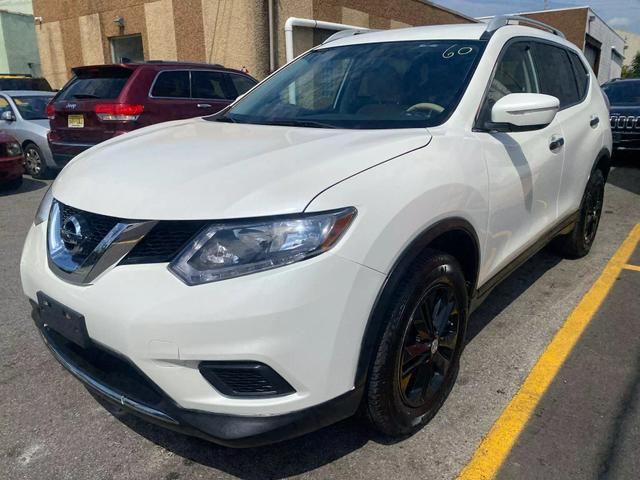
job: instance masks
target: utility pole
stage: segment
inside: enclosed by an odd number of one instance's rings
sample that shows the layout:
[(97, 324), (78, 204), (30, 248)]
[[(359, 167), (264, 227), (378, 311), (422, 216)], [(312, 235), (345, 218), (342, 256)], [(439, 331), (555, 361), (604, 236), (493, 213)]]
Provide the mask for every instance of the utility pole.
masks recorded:
[(549, 0), (544, 0), (544, 10), (548, 10), (549, 8)]

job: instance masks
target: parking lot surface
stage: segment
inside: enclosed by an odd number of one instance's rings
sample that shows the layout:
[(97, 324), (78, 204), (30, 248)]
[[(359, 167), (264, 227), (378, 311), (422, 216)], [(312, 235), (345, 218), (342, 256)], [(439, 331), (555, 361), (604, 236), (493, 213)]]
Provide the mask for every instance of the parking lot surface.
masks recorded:
[[(372, 433), (355, 418), (304, 437), (273, 446), (244, 450), (228, 449), (161, 429), (120, 411), (104, 408), (50, 356), (31, 321), (29, 304), (23, 296), (18, 273), (20, 250), (38, 203), (48, 184), (28, 178), (19, 192), (0, 194), (0, 479), (206, 479), (229, 478), (261, 479), (286, 477), (372, 479), (454, 479), (474, 455), (477, 448), (516, 393), (542, 353), (640, 218), (640, 162), (631, 157), (620, 160), (608, 179), (602, 223), (591, 255), (579, 260), (563, 260), (547, 250), (539, 253), (502, 284), (472, 316), (459, 379), (444, 407), (429, 425), (410, 438), (392, 441)], [(640, 272), (625, 269), (546, 392), (502, 466), (499, 478), (631, 478), (639, 468), (636, 449), (640, 429), (638, 378), (640, 367)], [(640, 265), (640, 248), (629, 258), (629, 264)]]

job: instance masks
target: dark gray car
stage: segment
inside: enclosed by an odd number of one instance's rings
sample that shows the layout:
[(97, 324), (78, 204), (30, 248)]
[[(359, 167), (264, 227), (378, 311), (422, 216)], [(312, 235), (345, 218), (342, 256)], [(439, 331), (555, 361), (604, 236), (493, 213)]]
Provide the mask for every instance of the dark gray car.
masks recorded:
[(24, 151), (26, 172), (36, 178), (47, 178), (56, 172), (55, 166), (47, 140), (47, 134), (49, 130), (49, 122), (45, 108), (53, 96), (54, 92), (36, 91), (24, 91), (0, 91), (0, 129), (16, 138), (20, 143)]

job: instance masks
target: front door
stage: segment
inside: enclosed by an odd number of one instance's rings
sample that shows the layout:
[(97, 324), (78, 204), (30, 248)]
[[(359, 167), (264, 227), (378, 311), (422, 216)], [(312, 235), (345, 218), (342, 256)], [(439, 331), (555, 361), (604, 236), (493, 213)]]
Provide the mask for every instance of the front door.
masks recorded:
[[(564, 148), (558, 140), (564, 137), (560, 122), (556, 119), (545, 128), (527, 131), (506, 133), (476, 132), (478, 140), (482, 143), (489, 181), (490, 208), (487, 234), (486, 259), (481, 277), (488, 278), (497, 273), (527, 249), (557, 221), (557, 200), (560, 187), (564, 157)], [(478, 122), (484, 124), (491, 119), (491, 109), (497, 100), (510, 93), (540, 93), (539, 81), (532, 57), (530, 41), (518, 41), (507, 46), (498, 61), (490, 87), (481, 109)]]

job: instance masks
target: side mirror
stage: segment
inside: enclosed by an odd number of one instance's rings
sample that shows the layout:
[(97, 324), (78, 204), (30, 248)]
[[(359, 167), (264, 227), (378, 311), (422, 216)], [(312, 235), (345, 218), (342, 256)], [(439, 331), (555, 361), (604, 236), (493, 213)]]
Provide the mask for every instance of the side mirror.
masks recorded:
[(8, 122), (12, 122), (16, 120), (15, 116), (13, 112), (9, 110), (2, 113), (0, 117), (3, 120)]
[(559, 109), (560, 103), (558, 98), (549, 95), (532, 93), (520, 93), (516, 94), (510, 94), (503, 97), (494, 104), (491, 113), (491, 123), (487, 126), (492, 130), (507, 132), (524, 131), (541, 129), (549, 125), (554, 119)]

